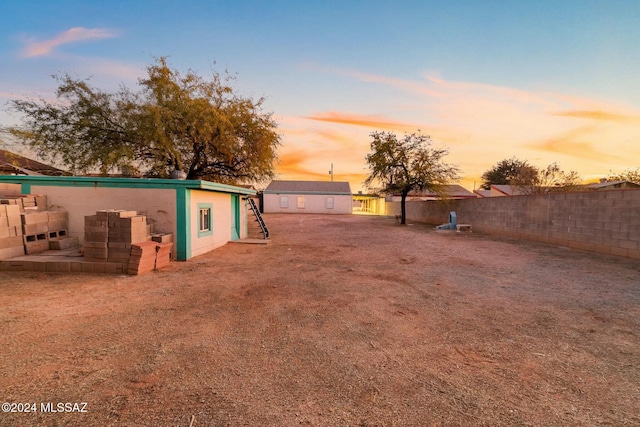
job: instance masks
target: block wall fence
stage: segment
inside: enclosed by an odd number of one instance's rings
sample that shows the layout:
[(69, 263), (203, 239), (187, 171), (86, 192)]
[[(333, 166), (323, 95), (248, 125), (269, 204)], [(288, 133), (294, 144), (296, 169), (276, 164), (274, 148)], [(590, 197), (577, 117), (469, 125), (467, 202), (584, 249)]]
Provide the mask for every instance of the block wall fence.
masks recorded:
[[(445, 201), (409, 201), (406, 205), (408, 219), (436, 225), (447, 223), (450, 211), (456, 211), (457, 223), (471, 224), (474, 231), (490, 234), (535, 241), (602, 253), (640, 259), (640, 189), (621, 190), (576, 192), (521, 196), (498, 197)], [(387, 202), (387, 215), (400, 215), (400, 202)]]

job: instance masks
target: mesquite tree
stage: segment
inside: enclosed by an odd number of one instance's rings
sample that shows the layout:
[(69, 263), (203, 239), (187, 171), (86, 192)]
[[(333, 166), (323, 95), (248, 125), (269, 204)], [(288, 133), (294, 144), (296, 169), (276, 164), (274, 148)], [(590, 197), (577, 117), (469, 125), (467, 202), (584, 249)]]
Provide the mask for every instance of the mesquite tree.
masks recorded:
[(432, 148), (430, 137), (418, 133), (408, 134), (399, 139), (393, 132), (372, 132), (371, 153), (366, 156), (370, 172), (364, 183), (371, 188), (381, 183), (383, 193), (401, 193), (401, 224), (406, 224), (406, 198), (411, 190), (430, 190), (436, 192), (441, 192), (441, 187), (446, 184), (459, 179), (457, 167), (443, 162), (443, 157), (448, 154), (448, 150)]
[(12, 107), (24, 117), (22, 125), (11, 129), (12, 134), (35, 150), (42, 158), (63, 164), (74, 173), (99, 172), (103, 174), (126, 171), (146, 177), (168, 177), (175, 169), (187, 173), (187, 179), (207, 179), (225, 183), (259, 182), (273, 177), (277, 148), (280, 144), (280, 137), (276, 131), (277, 125), (270, 114), (262, 111), (263, 98), (256, 100), (238, 95), (229, 84), (229, 79), (215, 73), (209, 81), (191, 71), (184, 74), (168, 67), (165, 58), (161, 58), (147, 69), (147, 77), (139, 80), (140, 89), (135, 92), (124, 87), (112, 94), (92, 87), (85, 81), (66, 76), (59, 78), (60, 84), (57, 90), (58, 102), (19, 100), (12, 101)]

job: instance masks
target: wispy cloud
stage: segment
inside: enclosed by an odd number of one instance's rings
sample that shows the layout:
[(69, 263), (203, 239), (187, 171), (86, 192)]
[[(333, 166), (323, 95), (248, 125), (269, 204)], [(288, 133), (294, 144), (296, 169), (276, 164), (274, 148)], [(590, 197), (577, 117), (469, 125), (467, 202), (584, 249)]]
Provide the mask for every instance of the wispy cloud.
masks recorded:
[(561, 134), (552, 136), (545, 140), (529, 145), (529, 147), (536, 150), (579, 158), (603, 161), (611, 160), (621, 158), (616, 152), (609, 152), (596, 148), (598, 139), (596, 137), (599, 132), (598, 126), (585, 126), (583, 127), (575, 128)]
[(36, 57), (50, 54), (58, 47), (62, 45), (84, 41), (118, 37), (119, 32), (111, 29), (99, 28), (89, 29), (81, 27), (75, 27), (60, 33), (52, 39), (29, 42), (25, 49), (23, 54), (27, 57)]
[(564, 111), (553, 114), (556, 116), (568, 117), (601, 121), (608, 121), (620, 123), (640, 123), (640, 116), (635, 116), (603, 111), (593, 110), (575, 110), (573, 111)]
[(318, 113), (304, 117), (311, 120), (333, 123), (360, 126), (376, 129), (380, 129), (400, 131), (405, 131), (416, 130), (418, 126), (393, 120), (379, 115), (365, 115), (349, 113), (343, 113), (331, 111), (323, 113)]

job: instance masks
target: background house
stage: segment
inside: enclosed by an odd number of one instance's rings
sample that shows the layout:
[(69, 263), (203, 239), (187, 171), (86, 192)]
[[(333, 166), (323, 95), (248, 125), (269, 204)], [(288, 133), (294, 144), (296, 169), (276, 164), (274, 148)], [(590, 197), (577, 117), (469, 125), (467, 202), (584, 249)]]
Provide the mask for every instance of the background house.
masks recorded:
[(0, 175), (0, 194), (42, 194), (47, 196), (48, 209), (68, 210), (69, 224), (68, 236), (77, 237), (81, 244), (84, 237), (84, 217), (96, 214), (96, 210), (113, 209), (136, 211), (154, 223), (157, 232), (172, 233), (174, 237), (174, 257), (181, 261), (205, 253), (232, 241), (247, 237), (248, 221), (248, 210), (243, 197), (257, 194), (255, 190), (240, 187), (197, 180), (148, 179), (93, 177), (64, 177)]
[(43, 175), (56, 176), (69, 175), (69, 173), (65, 171), (28, 158), (12, 152), (0, 149), (0, 175)]
[[(465, 188), (457, 184), (441, 185), (441, 192), (436, 192), (430, 189), (418, 190), (413, 190), (408, 193), (406, 200), (411, 201), (441, 200), (444, 199), (455, 199), (453, 200), (472, 198), (476, 198), (479, 196), (465, 189)], [(401, 201), (401, 193), (388, 195), (386, 200), (390, 202), (396, 202)]]
[(295, 181), (273, 180), (263, 192), (263, 212), (268, 213), (313, 213), (336, 214), (352, 214), (352, 193), (348, 182), (302, 181)]
[(480, 197), (490, 197), (491, 193), (491, 191), (490, 190), (480, 189), (479, 189), (472, 191)]
[(625, 180), (617, 181), (610, 181), (608, 182), (603, 180), (600, 182), (587, 185), (587, 189), (594, 190), (604, 190), (619, 189), (640, 188), (640, 184), (636, 183), (632, 181)]

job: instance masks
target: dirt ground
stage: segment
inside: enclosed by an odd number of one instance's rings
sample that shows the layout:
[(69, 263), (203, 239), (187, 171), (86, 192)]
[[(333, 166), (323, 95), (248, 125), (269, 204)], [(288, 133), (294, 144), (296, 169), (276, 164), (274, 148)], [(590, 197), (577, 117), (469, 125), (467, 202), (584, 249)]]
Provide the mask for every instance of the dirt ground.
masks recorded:
[[(640, 426), (640, 262), (541, 244), (444, 231), (422, 224), (399, 226), (390, 218), (369, 216), (265, 215), (272, 236), (270, 245), (231, 244), (186, 262), (176, 262), (163, 271), (137, 276), (0, 272), (0, 402), (36, 403), (36, 413), (0, 413), (1, 426), (278, 426), (301, 425), (324, 426)], [(79, 403), (74, 412), (41, 412), (48, 403)]]

